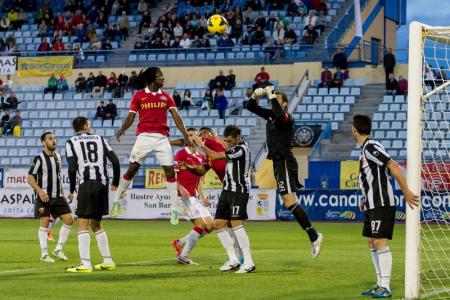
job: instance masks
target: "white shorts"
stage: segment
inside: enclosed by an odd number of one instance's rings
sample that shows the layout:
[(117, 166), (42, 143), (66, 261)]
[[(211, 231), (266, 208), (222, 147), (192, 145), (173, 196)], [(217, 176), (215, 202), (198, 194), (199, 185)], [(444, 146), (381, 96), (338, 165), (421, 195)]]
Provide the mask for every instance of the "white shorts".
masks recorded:
[(184, 215), (188, 220), (192, 220), (200, 218), (204, 219), (209, 218), (213, 219), (209, 211), (201, 202), (198, 198), (194, 197), (181, 197), (182, 202)]
[(130, 156), (130, 163), (138, 163), (143, 166), (146, 156), (153, 152), (159, 163), (163, 166), (172, 166), (174, 161), (173, 160), (173, 155), (171, 146), (168, 137), (162, 134), (156, 133), (143, 133), (138, 135)]

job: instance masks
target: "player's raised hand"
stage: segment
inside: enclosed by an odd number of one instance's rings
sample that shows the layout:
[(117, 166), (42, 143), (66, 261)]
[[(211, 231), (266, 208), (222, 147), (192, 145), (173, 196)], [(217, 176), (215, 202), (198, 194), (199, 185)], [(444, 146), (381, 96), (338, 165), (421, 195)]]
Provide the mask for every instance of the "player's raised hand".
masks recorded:
[(411, 209), (415, 209), (413, 208), (419, 206), (420, 202), (419, 196), (414, 194), (412, 191), (408, 190), (405, 194), (404, 192), (404, 198), (405, 200), (408, 204)]
[(48, 202), (49, 200), (49, 198), (47, 194), (42, 190), (41, 190), (37, 193), (39, 194), (39, 198), (40, 198), (42, 202)]
[(266, 92), (265, 89), (261, 88), (257, 88), (253, 93), (251, 97), (251, 98), (256, 99), (262, 98), (262, 97), (266, 96)]
[(264, 88), (265, 92), (267, 95), (269, 99), (277, 98), (276, 97), (275, 90), (274, 86), (270, 85), (271, 86), (268, 86)]
[(124, 131), (120, 129), (119, 129), (116, 134), (116, 138), (119, 143), (121, 138), (125, 133), (125, 131)]

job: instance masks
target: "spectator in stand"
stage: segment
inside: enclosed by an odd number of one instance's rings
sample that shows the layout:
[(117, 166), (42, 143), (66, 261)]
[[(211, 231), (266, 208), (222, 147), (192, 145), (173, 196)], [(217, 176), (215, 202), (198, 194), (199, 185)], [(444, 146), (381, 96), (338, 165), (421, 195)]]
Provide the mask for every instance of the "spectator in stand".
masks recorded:
[(310, 45), (314, 44), (314, 43), (318, 36), (317, 32), (314, 28), (313, 25), (309, 25), (309, 27), (304, 32), (303, 37), (303, 41), (305, 44)]
[(103, 50), (109, 51), (112, 50), (112, 45), (110, 40), (109, 38), (107, 39), (102, 43), (101, 48)]
[(388, 95), (392, 95), (395, 96), (398, 89), (398, 82), (395, 78), (393, 73), (390, 73), (388, 77), (388, 81), (386, 83), (386, 92)]
[(12, 91), (12, 87), (14, 83), (11, 79), (11, 75), (9, 74), (7, 74), (6, 77), (6, 79), (2, 86), (5, 92), (9, 92)]
[(137, 7), (137, 11), (142, 14), (143, 14), (147, 11), (148, 13), (148, 7), (149, 9), (148, 3), (144, 0), (140, 0)]
[(305, 17), (304, 21), (305, 25), (304, 29), (307, 30), (311, 25), (314, 28), (316, 25), (317, 17), (315, 11), (314, 12), (313, 10), (309, 12), (308, 16)]
[(298, 6), (295, 0), (291, 0), (287, 7), (287, 16), (293, 17), (297, 16), (298, 8)]
[(41, 37), (46, 37), (48, 34), (48, 27), (45, 21), (43, 19), (42, 21), (38, 28), (38, 36)]
[(432, 66), (430, 64), (429, 68), (428, 66), (425, 66), (425, 85), (430, 86), (433, 90), (435, 87), (435, 75), (433, 71), (431, 70)]
[(264, 62), (266, 63), (270, 63), (274, 61), (277, 62), (281, 57), (282, 52), (281, 51), (280, 46), (276, 45), (274, 45), (272, 40), (270, 39), (269, 39), (267, 44), (264, 49)]
[(95, 5), (92, 5), (90, 10), (88, 11), (87, 16), (86, 16), (88, 20), (92, 23), (96, 23), (98, 19), (99, 15), (99, 13)]
[(244, 24), (248, 25), (252, 25), (255, 23), (257, 16), (256, 12), (254, 12), (251, 6), (248, 6), (246, 10), (243, 14), (243, 20)]
[(10, 119), (10, 115), (9, 111), (5, 111), (5, 113), (0, 120), (1, 133), (0, 137), (2, 135), (6, 135), (8, 126), (9, 124)]
[(107, 80), (107, 84), (106, 87), (108, 91), (108, 92), (112, 93), (118, 86), (118, 80), (116, 75), (115, 72), (111, 72), (110, 76)]
[(87, 31), (87, 30), (84, 25), (85, 24), (81, 23), (77, 25), (75, 31), (76, 38), (75, 41), (77, 43), (82, 43), (87, 41), (87, 35), (86, 37)]
[(252, 26), (248, 26), (246, 33), (245, 31), (244, 33), (241, 40), (241, 44), (244, 45), (251, 45), (254, 33), (253, 27)]
[(217, 43), (219, 48), (232, 48), (235, 44), (231, 38), (229, 36), (227, 32), (224, 32), (221, 38), (220, 37), (218, 43)]
[(205, 93), (202, 99), (201, 109), (204, 110), (210, 110), (212, 105), (213, 97), (210, 89), (206, 89)]
[(82, 75), (84, 74), (80, 72), (77, 79), (75, 80), (75, 84), (76, 92), (79, 93), (84, 92), (86, 89), (86, 78)]
[(183, 37), (184, 30), (180, 23), (181, 22), (177, 22), (175, 28), (174, 26), (173, 31), (174, 37), (179, 37), (181, 39), (182, 35)]
[(11, 29), (11, 23), (9, 19), (7, 17), (3, 16), (0, 20), (0, 31), (7, 31)]
[(286, 1), (274, 0), (266, 0), (266, 5), (268, 6), (269, 10), (283, 10), (285, 2)]
[(396, 59), (392, 52), (392, 48), (389, 48), (383, 58), (383, 64), (385, 72), (385, 76), (386, 82), (387, 82), (389, 78), (389, 74), (394, 73), (394, 69), (396, 64)]
[(121, 42), (121, 35), (119, 30), (116, 24), (111, 24), (104, 32), (104, 37), (105, 39), (108, 38), (112, 41), (119, 43)]
[(101, 118), (102, 120), (102, 125), (104, 120), (104, 119), (106, 115), (106, 108), (103, 100), (101, 100), (97, 108), (95, 116), (94, 115), (94, 120), (98, 119), (96, 118)]
[(322, 35), (325, 29), (327, 22), (327, 20), (324, 12), (322, 11), (320, 11), (316, 21), (316, 26), (315, 24), (314, 29), (319, 30), (321, 35)]
[(57, 86), (57, 90), (61, 91), (65, 91), (68, 90), (68, 84), (67, 79), (63, 76), (65, 75), (61, 74), (59, 79), (58, 80)]
[(117, 116), (117, 106), (114, 104), (112, 99), (109, 99), (109, 103), (106, 105), (105, 112), (105, 116), (103, 120), (102, 121), (102, 127), (103, 125), (104, 120), (106, 120), (111, 119), (112, 121), (111, 126), (114, 126), (114, 121)]
[(257, 29), (255, 33), (254, 33), (250, 42), (250, 45), (258, 45), (262, 46), (264, 44), (266, 37), (265, 39), (265, 34), (261, 27), (257, 27)]
[(243, 109), (246, 109), (247, 103), (250, 100), (253, 93), (253, 90), (251, 88), (247, 88), (245, 94), (245, 100), (243, 102)]
[(265, 29), (271, 31), (275, 29), (277, 24), (280, 22), (280, 21), (276, 15), (275, 13), (272, 13), (269, 18), (269, 19), (266, 23)]
[(164, 44), (162, 43), (161, 38), (160, 36), (156, 36), (156, 38), (151, 44), (148, 48), (151, 49), (162, 49), (164, 48)]
[(140, 81), (139, 77), (136, 72), (137, 71), (132, 71), (129, 80), (129, 85), (128, 85), (131, 91), (133, 92), (139, 89), (140, 89)]
[(14, 129), (17, 126), (22, 127), (23, 120), (21, 116), (20, 111), (16, 111), (14, 117), (11, 118), (6, 129), (5, 134), (6, 135), (13, 135)]
[(174, 90), (172, 96), (173, 100), (174, 98), (174, 102), (176, 106), (176, 107), (180, 107), (181, 105), (181, 98), (179, 94), (176, 90)]
[(202, 49), (203, 48), (211, 48), (210, 42), (207, 35), (205, 34), (204, 34), (201, 40)]
[(93, 34), (90, 39), (89, 48), (91, 50), (100, 50), (102, 46), (102, 44), (99, 37), (95, 34)]
[(93, 73), (91, 72), (90, 72), (88, 77), (86, 81), (86, 91), (91, 92), (93, 89), (95, 85), (95, 79), (96, 79)]
[(328, 68), (329, 67), (325, 66), (323, 71), (321, 73), (321, 81), (319, 85), (319, 87), (328, 87), (332, 86), (332, 84), (333, 76), (331, 72)]
[(124, 69), (119, 76), (118, 79), (118, 94), (115, 95), (117, 99), (118, 98), (122, 98), (126, 90), (127, 91), (128, 89), (128, 81), (129, 79)]
[(323, 13), (325, 15), (329, 14), (328, 13), (328, 7), (325, 1), (319, 1), (321, 2), (317, 5), (316, 10), (320, 13), (318, 14)]
[(139, 24), (138, 34), (140, 34), (142, 33), (142, 29), (149, 28), (150, 26), (151, 23), (152, 25), (150, 11), (146, 10), (145, 10), (142, 16), (142, 18)]
[(226, 77), (225, 88), (225, 90), (230, 90), (236, 86), (236, 75), (234, 74), (232, 69), (229, 69), (228, 74)]
[(108, 16), (102, 11), (100, 11), (99, 16), (96, 23), (99, 29), (101, 29), (105, 28), (108, 24)]
[(400, 95), (407, 95), (408, 89), (408, 83), (407, 79), (405, 79), (401, 74), (399, 77), (398, 83), (397, 94)]
[(218, 110), (220, 120), (221, 119), (225, 119), (225, 113), (228, 106), (228, 101), (224, 94), (223, 90), (221, 88), (217, 88), (216, 91), (215, 104)]
[(192, 42), (191, 48), (202, 48), (201, 40), (200, 39), (198, 35), (195, 35), (194, 40)]
[(18, 15), (16, 11), (13, 9), (12, 9), (8, 12), (7, 16), (11, 23), (11, 27), (14, 29), (18, 29), (19, 27), (17, 23), (18, 19)]
[(333, 59), (333, 63), (334, 67), (338, 68), (338, 67), (343, 70), (347, 70), (348, 68), (348, 64), (346, 55), (344, 53), (344, 49), (340, 47), (341, 48), (337, 48), (337, 52), (334, 54)]
[(303, 1), (299, 3), (297, 11), (297, 16), (307, 16), (308, 14), (308, 7), (305, 3), (305, 1), (304, 3)]
[(333, 76), (332, 86), (335, 87), (339, 88), (343, 85), (344, 81), (344, 75), (341, 69), (338, 67), (334, 75)]
[(274, 41), (279, 44), (280, 42), (281, 44), (284, 42), (285, 34), (285, 30), (283, 29), (283, 25), (280, 21), (276, 26), (276, 28), (273, 32), (272, 36)]
[(192, 42), (190, 39), (188, 34), (186, 32), (183, 36), (183, 38), (180, 42), (180, 47), (184, 49), (188, 49), (191, 48)]
[(183, 101), (182, 101), (180, 109), (181, 111), (184, 107), (187, 111), (189, 108), (192, 104), (192, 100), (191, 91), (188, 89), (186, 89), (184, 93)]
[(233, 39), (234, 39), (235, 44), (239, 44), (239, 42), (242, 36), (243, 32), (243, 28), (242, 20), (238, 18), (231, 27), (230, 37)]
[(268, 72), (266, 72), (265, 67), (261, 67), (259, 73), (257, 73), (254, 79), (255, 80), (255, 84), (253, 86), (253, 90), (260, 87), (265, 87), (265, 86), (270, 79), (270, 76)]
[(291, 45), (296, 43), (297, 41), (297, 35), (294, 30), (289, 26), (291, 25), (286, 25), (285, 28), (285, 37), (284, 44)]
[(16, 42), (16, 40), (12, 33), (9, 33), (5, 40), (5, 43), (8, 45), (12, 43), (15, 44)]
[(146, 46), (143, 40), (142, 41), (142, 37), (138, 35), (134, 47), (135, 50), (141, 50), (146, 48)]
[(209, 85), (210, 89), (220, 88), (224, 88), (227, 80), (227, 78), (224, 74), (223, 70), (219, 70), (219, 74), (212, 80), (210, 81)]
[(47, 52), (51, 51), (51, 49), (50, 45), (47, 40), (47, 38), (42, 38), (41, 41), (40, 45), (39, 45), (37, 50), (40, 52)]
[(130, 25), (129, 22), (128, 17), (125, 11), (122, 11), (122, 14), (118, 19), (119, 26), (121, 39), (125, 41), (129, 36)]
[(5, 101), (9, 103), (12, 110), (16, 110), (18, 109), (18, 105), (22, 102), (20, 101), (19, 101), (16, 95), (16, 93), (11, 93), (7, 99)]
[(103, 75), (102, 71), (99, 71), (98, 75), (95, 78), (95, 85), (92, 90), (92, 98), (95, 98), (96, 93), (99, 92), (100, 92), (100, 97), (103, 98), (105, 87), (106, 89), (107, 79), (105, 75)]
[(53, 97), (53, 99), (58, 87), (58, 80), (55, 76), (55, 74), (52, 74), (50, 78), (48, 80), (48, 84), (47, 88), (44, 89), (44, 94), (49, 93), (47, 92), (52, 92)]
[(116, 16), (117, 16), (120, 10), (120, 5), (118, 0), (115, 0), (112, 5), (111, 10), (111, 15)]
[(4, 110), (6, 111), (11, 109), (11, 104), (7, 99), (3, 91), (3, 90), (0, 89), (0, 113), (3, 109)]
[(52, 51), (55, 52), (60, 52), (65, 50), (64, 44), (62, 42), (60, 38), (56, 38), (54, 42), (53, 43)]
[(262, 10), (264, 5), (264, 1), (260, 0), (247, 0), (245, 6), (245, 7), (249, 6), (254, 10)]
[(261, 12), (262, 13), (259, 13), (258, 17), (255, 22), (254, 24), (255, 26), (259, 26), (263, 28), (267, 27), (266, 26), (266, 19), (265, 15)]

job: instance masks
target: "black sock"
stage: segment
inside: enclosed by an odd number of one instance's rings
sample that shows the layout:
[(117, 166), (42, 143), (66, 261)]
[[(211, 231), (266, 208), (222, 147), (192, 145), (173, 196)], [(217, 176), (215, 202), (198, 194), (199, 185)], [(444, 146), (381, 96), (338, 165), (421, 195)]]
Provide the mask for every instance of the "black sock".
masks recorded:
[(308, 235), (311, 242), (313, 242), (317, 240), (318, 236), (317, 232), (314, 228), (310, 222), (306, 213), (301, 206), (297, 203), (296, 203), (288, 207), (288, 208), (294, 216), (301, 227), (305, 230)]

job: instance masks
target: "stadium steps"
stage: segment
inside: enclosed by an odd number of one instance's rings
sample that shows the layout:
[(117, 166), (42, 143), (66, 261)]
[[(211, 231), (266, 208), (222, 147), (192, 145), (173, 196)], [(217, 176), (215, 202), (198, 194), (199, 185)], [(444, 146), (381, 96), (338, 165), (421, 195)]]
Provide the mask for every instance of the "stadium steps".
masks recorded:
[(353, 116), (357, 114), (366, 114), (372, 116), (374, 111), (376, 111), (379, 105), (382, 101), (385, 90), (384, 84), (367, 84), (361, 91), (361, 95), (357, 97), (354, 105), (352, 105), (350, 112), (345, 114), (344, 120), (337, 130), (333, 134), (331, 142), (324, 141), (322, 145), (326, 148), (322, 151), (321, 158), (326, 159), (348, 159), (352, 150), (354, 149), (355, 143), (352, 133), (352, 124)]

